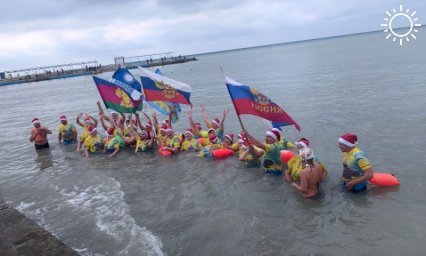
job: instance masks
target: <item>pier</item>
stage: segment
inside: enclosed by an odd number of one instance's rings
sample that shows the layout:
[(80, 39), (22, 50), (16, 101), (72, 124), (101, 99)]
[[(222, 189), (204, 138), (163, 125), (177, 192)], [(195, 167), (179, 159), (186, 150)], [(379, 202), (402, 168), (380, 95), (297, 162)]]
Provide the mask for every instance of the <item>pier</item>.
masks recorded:
[(151, 67), (168, 65), (173, 64), (183, 63), (191, 61), (197, 61), (198, 59), (192, 56), (183, 56), (179, 55), (177, 56), (173, 56), (173, 52), (165, 52), (159, 53), (137, 56), (127, 57), (122, 57), (124, 56), (114, 58), (116, 67), (125, 67), (129, 69), (133, 69), (139, 66), (146, 67)]
[(57, 65), (38, 67), (0, 72), (0, 86), (5, 85), (9, 85), (41, 81), (73, 77), (77, 76), (88, 75), (96, 74), (102, 72), (102, 66), (98, 65), (97, 61), (86, 61), (88, 62), (83, 62), (63, 64)]
[(120, 67), (125, 67), (129, 69), (134, 69), (139, 66), (146, 67), (151, 67), (160, 66), (183, 63), (190, 61), (195, 61), (198, 59), (193, 56), (173, 56), (173, 52), (160, 53), (129, 57), (115, 57), (114, 62), (116, 63), (103, 66), (96, 61), (92, 61), (64, 64), (31, 68), (0, 72), (0, 86), (49, 80), (66, 78), (78, 76), (93, 75), (104, 72), (114, 71)]

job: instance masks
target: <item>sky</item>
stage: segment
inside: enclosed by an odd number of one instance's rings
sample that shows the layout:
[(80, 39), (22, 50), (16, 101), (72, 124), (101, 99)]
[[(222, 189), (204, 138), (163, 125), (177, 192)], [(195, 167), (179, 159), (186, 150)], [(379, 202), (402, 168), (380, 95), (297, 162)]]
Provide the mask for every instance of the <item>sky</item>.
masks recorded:
[(0, 6), (0, 71), (95, 60), (104, 65), (114, 63), (114, 57), (125, 57), (138, 56), (163, 52), (174, 52), (174, 55), (186, 55), (265, 45), (380, 30), (387, 10), (398, 9), (401, 3), (404, 9), (415, 10), (420, 23), (426, 24), (426, 1), (422, 0), (301, 0), (167, 0), (10, 0), (2, 0)]

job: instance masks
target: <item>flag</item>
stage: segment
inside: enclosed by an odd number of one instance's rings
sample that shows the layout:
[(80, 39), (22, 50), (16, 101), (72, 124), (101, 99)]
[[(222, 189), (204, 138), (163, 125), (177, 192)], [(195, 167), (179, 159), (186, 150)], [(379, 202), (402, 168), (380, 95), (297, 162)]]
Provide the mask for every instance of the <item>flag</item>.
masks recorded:
[(238, 115), (246, 114), (255, 115), (268, 120), (272, 121), (272, 125), (275, 127), (291, 125), (294, 125), (297, 130), (300, 131), (300, 126), (279, 106), (263, 94), (255, 89), (251, 87), (241, 84), (228, 77), (225, 77), (227, 87), (235, 108)]
[(138, 111), (142, 110), (141, 100), (137, 101), (133, 101), (121, 87), (116, 84), (102, 79), (95, 76), (93, 76), (94, 81), (96, 85), (100, 95), (106, 107), (121, 113), (134, 113)]
[(121, 88), (135, 101), (136, 101), (140, 100), (142, 95), (141, 90), (141, 85), (133, 76), (129, 71), (127, 68), (119, 68), (113, 74), (111, 82), (118, 85)]
[[(150, 106), (155, 109), (161, 113), (165, 115), (169, 115), (170, 112), (173, 111), (173, 115), (172, 113), (171, 118), (172, 123), (176, 123), (179, 119), (179, 113), (181, 112), (181, 108), (179, 104), (177, 103), (168, 102), (160, 101), (147, 101)], [(163, 76), (161, 70), (157, 68), (154, 73), (156, 73)]]
[(184, 83), (177, 81), (171, 79), (161, 75), (155, 73), (145, 68), (139, 67), (139, 69), (142, 73), (141, 78), (144, 94), (147, 101), (163, 101), (176, 103), (187, 104), (191, 104), (190, 99), (191, 87)]

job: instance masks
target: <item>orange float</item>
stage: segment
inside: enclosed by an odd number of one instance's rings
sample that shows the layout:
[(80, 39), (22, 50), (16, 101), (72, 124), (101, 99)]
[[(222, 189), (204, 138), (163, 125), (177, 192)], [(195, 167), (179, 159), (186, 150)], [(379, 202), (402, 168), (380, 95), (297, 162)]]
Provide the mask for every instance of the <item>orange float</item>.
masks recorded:
[(222, 159), (227, 158), (231, 156), (233, 156), (234, 153), (233, 150), (229, 149), (225, 148), (227, 149), (216, 149), (212, 151), (212, 154), (214, 158), (218, 159)]
[(376, 173), (376, 171), (373, 175), (373, 177), (368, 181), (372, 184), (378, 186), (396, 186), (400, 185), (400, 181), (393, 175), (395, 174), (383, 173)]
[(168, 156), (172, 154), (173, 153), (169, 150), (165, 149), (162, 147), (161, 146), (158, 150), (158, 153), (164, 156)]
[(294, 152), (287, 150), (281, 150), (280, 154), (281, 156), (281, 160), (283, 164), (287, 164), (294, 156), (295, 155)]

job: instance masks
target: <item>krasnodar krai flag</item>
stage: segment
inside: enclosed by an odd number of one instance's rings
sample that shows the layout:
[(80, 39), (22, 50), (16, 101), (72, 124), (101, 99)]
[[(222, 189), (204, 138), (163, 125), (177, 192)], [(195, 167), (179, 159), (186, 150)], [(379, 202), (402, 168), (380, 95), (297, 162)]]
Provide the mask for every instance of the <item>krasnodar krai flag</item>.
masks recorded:
[(271, 121), (276, 126), (281, 126), (294, 125), (297, 130), (300, 131), (300, 126), (279, 106), (262, 93), (251, 87), (241, 84), (234, 80), (230, 78), (225, 76), (226, 82), (227, 87), (235, 108), (238, 115), (246, 114), (255, 115)]
[(120, 87), (135, 101), (136, 101), (140, 100), (142, 95), (141, 90), (141, 85), (133, 76), (129, 71), (127, 68), (118, 68), (114, 73), (112, 77), (112, 83), (116, 84)]
[(113, 83), (107, 81), (103, 79), (93, 76), (94, 81), (96, 85), (100, 95), (106, 107), (121, 113), (134, 113), (138, 111), (142, 110), (141, 100), (137, 101), (133, 101), (121, 87)]
[(178, 103), (187, 104), (191, 105), (190, 101), (191, 87), (184, 83), (177, 81), (171, 79), (161, 75), (155, 73), (147, 69), (140, 67), (137, 68), (142, 72), (141, 79), (142, 85), (145, 97), (147, 101), (162, 101)]

